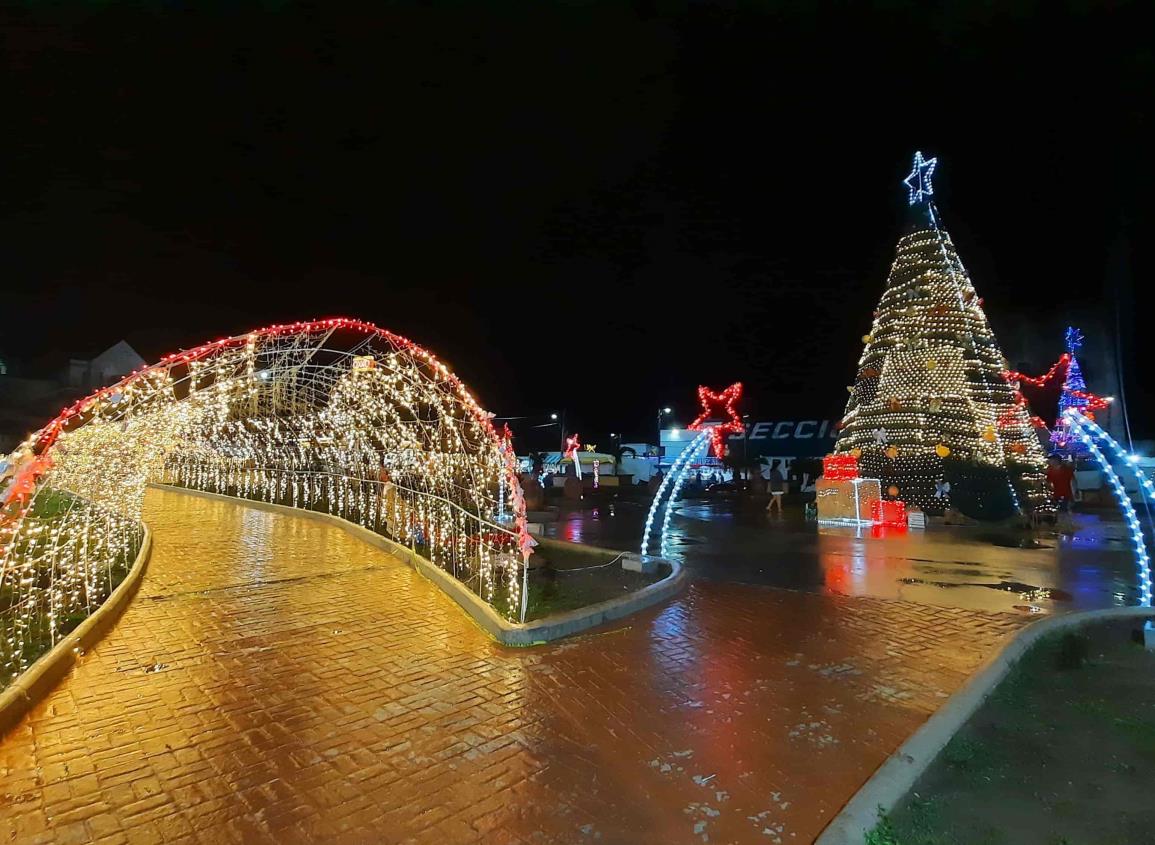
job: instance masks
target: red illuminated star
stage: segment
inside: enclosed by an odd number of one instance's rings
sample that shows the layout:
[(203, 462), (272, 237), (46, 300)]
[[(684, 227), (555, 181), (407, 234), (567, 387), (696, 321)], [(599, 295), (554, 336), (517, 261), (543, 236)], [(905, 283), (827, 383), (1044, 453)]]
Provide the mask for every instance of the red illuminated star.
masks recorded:
[(576, 453), (581, 446), (578, 433), (574, 434), (565, 438), (565, 450), (563, 454), (565, 458), (576, 460)]
[[(740, 382), (736, 382), (718, 394), (704, 386), (698, 386), (698, 396), (703, 410), (688, 428), (694, 431), (708, 430), (713, 453), (718, 458), (723, 458), (725, 435), (744, 432), (744, 424), (733, 407), (741, 396), (742, 386)], [(720, 423), (709, 422), (721, 419)]]

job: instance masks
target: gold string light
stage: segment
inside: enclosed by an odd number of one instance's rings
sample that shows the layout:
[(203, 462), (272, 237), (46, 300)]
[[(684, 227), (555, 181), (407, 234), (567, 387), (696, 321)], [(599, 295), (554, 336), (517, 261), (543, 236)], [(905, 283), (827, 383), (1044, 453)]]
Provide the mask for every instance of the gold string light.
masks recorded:
[(970, 462), (1005, 472), (1011, 500), (1028, 510), (1049, 507), (1043, 452), (1025, 409), (1016, 406), (1013, 388), (1000, 376), (1007, 365), (970, 278), (929, 199), (935, 159), (923, 160), (919, 153), (907, 182), (911, 203), (924, 213), (925, 224), (901, 238), (870, 331), (862, 337), (864, 344), (834, 452), (860, 456), (863, 476), (881, 478), (885, 488), (910, 505), (933, 509), (950, 507), (950, 495), (943, 493), (944, 460)]
[(413, 547), (469, 585), (510, 618), (522, 618), (525, 567), (531, 547), (512, 447), (494, 430), (489, 416), (445, 365), (413, 342), (358, 320), (336, 319), (269, 327), (176, 354), (78, 402), (20, 445), (3, 466), (0, 522), (0, 669), (12, 676), (106, 597), (134, 559), (142, 537), (141, 514), (147, 482), (161, 480), (196, 489), (335, 513)]

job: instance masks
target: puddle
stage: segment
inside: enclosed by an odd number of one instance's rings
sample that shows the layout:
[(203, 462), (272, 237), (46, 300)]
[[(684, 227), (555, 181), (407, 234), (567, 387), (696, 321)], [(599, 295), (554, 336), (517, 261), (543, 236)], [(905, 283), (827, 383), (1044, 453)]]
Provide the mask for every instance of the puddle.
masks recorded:
[(995, 546), (1006, 548), (1013, 548), (1027, 550), (1043, 550), (1056, 548), (1054, 546), (1042, 543), (1036, 539), (1031, 537), (1021, 537), (1017, 538), (1004, 536), (987, 536), (985, 540)]
[(979, 587), (1013, 593), (1017, 593), (1030, 600), (1036, 600), (1049, 599), (1055, 601), (1070, 601), (1074, 598), (1070, 592), (1056, 588), (1043, 588), (1019, 582), (1002, 580), (996, 583), (968, 582), (947, 582), (908, 577), (898, 579), (899, 583), (911, 585), (922, 585), (933, 586), (946, 589), (964, 587)]

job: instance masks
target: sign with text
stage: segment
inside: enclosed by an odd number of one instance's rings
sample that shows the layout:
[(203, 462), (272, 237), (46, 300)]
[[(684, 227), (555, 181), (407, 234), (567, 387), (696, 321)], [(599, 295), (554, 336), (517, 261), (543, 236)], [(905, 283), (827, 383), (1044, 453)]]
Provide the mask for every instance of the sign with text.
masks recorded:
[(749, 454), (785, 457), (821, 457), (830, 452), (837, 435), (837, 422), (833, 420), (801, 419), (788, 420), (760, 421), (748, 423), (744, 434), (734, 434), (729, 439), (732, 448), (739, 447), (744, 439)]
[[(837, 436), (836, 420), (804, 419), (748, 421), (745, 432), (732, 434), (727, 441), (730, 452), (751, 457), (803, 458), (821, 457), (831, 452)], [(695, 432), (675, 428), (661, 431), (661, 443), (666, 457), (676, 456), (696, 436)]]

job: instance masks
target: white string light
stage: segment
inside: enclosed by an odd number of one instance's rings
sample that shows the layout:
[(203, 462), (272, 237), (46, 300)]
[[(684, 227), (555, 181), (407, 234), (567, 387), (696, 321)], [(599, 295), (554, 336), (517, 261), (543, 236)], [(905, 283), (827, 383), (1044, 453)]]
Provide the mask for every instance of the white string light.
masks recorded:
[[(11, 598), (0, 611), (0, 667), (12, 675), (104, 599), (139, 547), (144, 493), (147, 482), (165, 479), (198, 489), (325, 510), (378, 529), (410, 544), (419, 543), (432, 562), (477, 581), (477, 592), (493, 602), (501, 585), (504, 610), (512, 619), (524, 616), (524, 572), (531, 547), (514, 455), (482, 408), (444, 364), (413, 342), (361, 321), (339, 318), (269, 327), (175, 354), (79, 401), (21, 444), (0, 466), (0, 590)], [(493, 524), (512, 516), (510, 528)]]
[(674, 497), (665, 500), (665, 493), (675, 481), (687, 472), (694, 455), (710, 444), (710, 428), (705, 428), (682, 451), (672, 465), (668, 474), (661, 482), (652, 502), (646, 518), (640, 551), (642, 555), (648, 554), (649, 542), (655, 518), (665, 505), (667, 510), (662, 523), (662, 537), (659, 543), (659, 548), (664, 549), (664, 535), (669, 522), (669, 511)]
[(1107, 444), (1122, 463), (1133, 471), (1138, 478), (1142, 494), (1155, 502), (1155, 485), (1136, 468), (1135, 456), (1128, 454), (1102, 427), (1071, 407), (1062, 414), (1071, 430), (1087, 448), (1089, 454), (1097, 463), (1112, 489), (1121, 508), (1130, 533), (1137, 559), (1141, 607), (1150, 607), (1152, 602), (1152, 588), (1149, 556), (1138, 516), (1118, 475), (1095, 441), (1099, 440)]

